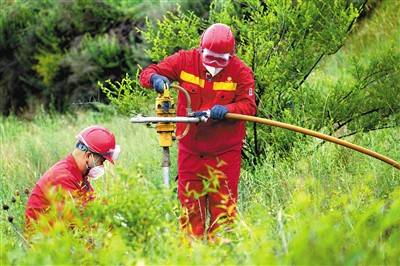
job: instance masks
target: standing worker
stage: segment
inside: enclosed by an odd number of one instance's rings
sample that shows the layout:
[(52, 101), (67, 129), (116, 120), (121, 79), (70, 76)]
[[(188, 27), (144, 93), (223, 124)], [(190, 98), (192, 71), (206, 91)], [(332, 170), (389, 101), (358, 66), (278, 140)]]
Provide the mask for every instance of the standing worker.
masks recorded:
[[(256, 109), (253, 72), (235, 54), (235, 40), (231, 30), (227, 25), (218, 23), (210, 26), (201, 36), (200, 47), (186, 51), (182, 50), (166, 58), (158, 64), (152, 64), (142, 71), (140, 78), (141, 85), (147, 88), (153, 87), (158, 93), (163, 93), (164, 87), (169, 86), (171, 81), (176, 81), (189, 92), (192, 103), (192, 108), (197, 116), (204, 115), (204, 110), (210, 110), (210, 119), (206, 122), (191, 126), (189, 133), (178, 142), (178, 197), (187, 215), (181, 218), (181, 226), (194, 236), (202, 238), (207, 231), (209, 238), (214, 235), (219, 225), (230, 222), (235, 215), (238, 192), (242, 146), (245, 135), (245, 123), (240, 121), (230, 121), (223, 119), (228, 112), (249, 115), (255, 115)], [(181, 91), (178, 96), (177, 116), (186, 116), (186, 99)], [(185, 125), (177, 124), (177, 136), (183, 132)], [(206, 231), (206, 212), (210, 214), (210, 223)]]
[[(40, 216), (48, 212), (51, 206), (57, 206), (57, 211), (62, 211), (63, 205), (65, 199), (71, 197), (77, 202), (85, 206), (87, 202), (93, 199), (93, 189), (90, 183), (90, 179), (96, 179), (104, 174), (104, 168), (103, 164), (106, 159), (112, 163), (119, 157), (120, 147), (116, 144), (114, 135), (106, 128), (99, 126), (92, 126), (85, 129), (78, 134), (76, 146), (72, 153), (49, 169), (37, 182), (28, 200), (25, 213), (27, 229), (31, 224), (32, 220), (37, 221)], [(61, 192), (63, 197), (57, 202), (51, 202), (55, 200), (52, 194)]]

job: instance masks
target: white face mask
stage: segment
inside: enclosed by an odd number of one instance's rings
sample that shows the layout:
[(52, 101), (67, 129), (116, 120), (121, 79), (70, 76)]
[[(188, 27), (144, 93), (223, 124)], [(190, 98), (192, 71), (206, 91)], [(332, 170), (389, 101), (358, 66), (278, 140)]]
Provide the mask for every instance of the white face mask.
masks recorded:
[(95, 167), (88, 167), (88, 165), (86, 166), (89, 170), (88, 174), (86, 175), (89, 176), (92, 180), (96, 180), (101, 177), (105, 174), (105, 170), (103, 165), (94, 166), (95, 164), (95, 162), (93, 154), (92, 153), (92, 158), (93, 166)]
[(203, 64), (204, 66), (207, 70), (213, 77), (219, 73), (223, 68), (218, 68), (210, 66)]
[(90, 169), (88, 175), (92, 180), (96, 180), (101, 177), (105, 174), (105, 170), (103, 165), (99, 165), (101, 166), (96, 166)]

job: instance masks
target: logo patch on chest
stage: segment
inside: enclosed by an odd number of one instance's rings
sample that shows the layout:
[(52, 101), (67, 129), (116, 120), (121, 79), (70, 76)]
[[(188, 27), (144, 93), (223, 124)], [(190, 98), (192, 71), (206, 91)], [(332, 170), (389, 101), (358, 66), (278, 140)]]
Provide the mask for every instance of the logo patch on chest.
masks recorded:
[(253, 96), (253, 88), (249, 88), (248, 94), (249, 96)]

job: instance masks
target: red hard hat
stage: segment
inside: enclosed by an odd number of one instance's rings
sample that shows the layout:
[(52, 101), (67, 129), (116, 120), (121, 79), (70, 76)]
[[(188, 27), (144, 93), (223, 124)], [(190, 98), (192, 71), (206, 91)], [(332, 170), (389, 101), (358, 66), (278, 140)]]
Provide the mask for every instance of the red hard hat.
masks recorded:
[(114, 134), (107, 129), (101, 126), (96, 125), (88, 127), (83, 130), (77, 135), (77, 139), (87, 146), (89, 149), (91, 151), (99, 154), (112, 163), (117, 160), (120, 150), (119, 145), (116, 145)]
[(225, 53), (233, 54), (235, 49), (235, 40), (232, 32), (229, 26), (221, 23), (216, 23), (207, 28), (202, 35), (200, 47), (203, 49), (208, 49), (212, 51), (212, 52), (224, 54)]

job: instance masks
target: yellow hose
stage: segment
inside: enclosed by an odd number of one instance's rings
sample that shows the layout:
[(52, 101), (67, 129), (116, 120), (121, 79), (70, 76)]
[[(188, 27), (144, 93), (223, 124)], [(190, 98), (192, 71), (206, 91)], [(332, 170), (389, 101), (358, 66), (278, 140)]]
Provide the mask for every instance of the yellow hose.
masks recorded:
[(226, 119), (239, 120), (253, 122), (264, 124), (271, 126), (283, 128), (293, 131), (308, 135), (331, 142), (352, 149), (380, 160), (400, 170), (400, 163), (390, 158), (376, 152), (348, 142), (334, 137), (311, 130), (281, 122), (276, 121), (263, 118), (231, 113), (226, 114)]

